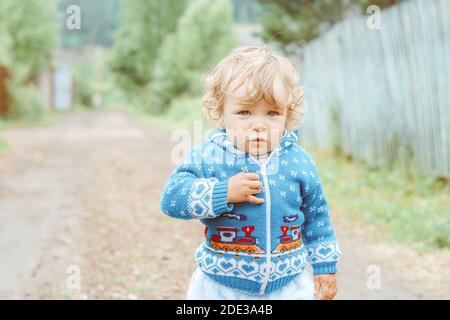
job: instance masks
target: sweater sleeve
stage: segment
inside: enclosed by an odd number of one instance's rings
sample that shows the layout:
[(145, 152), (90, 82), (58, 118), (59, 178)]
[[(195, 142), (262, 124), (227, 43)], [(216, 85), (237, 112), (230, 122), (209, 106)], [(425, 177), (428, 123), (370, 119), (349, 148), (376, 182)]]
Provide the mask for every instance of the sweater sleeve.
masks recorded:
[(305, 216), (305, 220), (302, 226), (302, 238), (308, 253), (308, 261), (312, 266), (314, 275), (327, 274), (332, 274), (337, 272), (337, 262), (340, 258), (341, 254), (336, 238), (327, 203), (317, 170), (312, 158), (309, 158), (309, 163), (308, 170), (302, 170), (307, 178), (301, 187), (302, 197), (302, 202), (301, 209)]
[(189, 153), (181, 165), (174, 169), (164, 187), (160, 200), (160, 206), (163, 213), (171, 217), (181, 219), (198, 219), (215, 218), (223, 213), (232, 211), (234, 205), (227, 203), (228, 179), (220, 181), (215, 177), (206, 178), (204, 173), (202, 155), (201, 149), (193, 148)]

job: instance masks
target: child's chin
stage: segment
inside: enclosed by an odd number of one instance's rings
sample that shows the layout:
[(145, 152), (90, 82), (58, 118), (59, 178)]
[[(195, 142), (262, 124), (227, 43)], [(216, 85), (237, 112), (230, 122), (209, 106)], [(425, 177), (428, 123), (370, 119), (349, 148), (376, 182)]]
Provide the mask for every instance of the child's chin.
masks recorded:
[(248, 152), (250, 155), (256, 157), (267, 153), (270, 151), (266, 148), (249, 148)]

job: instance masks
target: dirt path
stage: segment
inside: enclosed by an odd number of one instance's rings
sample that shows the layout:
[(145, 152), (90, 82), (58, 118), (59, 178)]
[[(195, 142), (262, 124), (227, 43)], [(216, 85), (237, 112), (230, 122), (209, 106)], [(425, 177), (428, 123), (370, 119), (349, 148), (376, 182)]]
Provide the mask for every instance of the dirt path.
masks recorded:
[[(103, 110), (90, 113), (73, 114), (57, 125), (47, 128), (0, 131), (0, 135), (11, 146), (12, 152), (0, 157), (0, 298), (73, 298), (166, 299), (183, 298), (191, 274), (195, 267), (192, 250), (202, 242), (202, 228), (198, 221), (179, 221), (165, 217), (159, 210), (159, 196), (166, 179), (174, 166), (169, 160), (171, 148), (170, 134), (157, 129), (144, 128), (122, 111)], [(344, 216), (334, 213), (337, 232), (344, 256), (340, 264), (338, 299), (391, 299), (450, 298), (450, 253), (446, 251), (420, 255), (407, 246), (387, 244), (380, 240), (380, 232), (367, 226), (359, 226), (347, 222)], [(374, 265), (381, 271), (381, 289), (370, 290), (366, 284), (368, 277), (367, 268)], [(67, 271), (71, 265), (80, 270), (80, 289), (69, 289), (66, 284), (73, 274)]]

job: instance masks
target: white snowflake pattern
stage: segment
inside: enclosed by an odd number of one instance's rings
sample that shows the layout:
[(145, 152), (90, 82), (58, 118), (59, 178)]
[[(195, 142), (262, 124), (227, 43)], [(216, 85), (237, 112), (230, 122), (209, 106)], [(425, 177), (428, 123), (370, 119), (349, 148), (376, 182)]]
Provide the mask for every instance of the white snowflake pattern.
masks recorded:
[(298, 173), (296, 171), (292, 170), (291, 171), (290, 175), (294, 177), (298, 177), (297, 176)]
[(295, 186), (293, 185), (288, 186), (290, 187), (290, 191), (293, 192), (295, 192)]
[(280, 173), (279, 178), (280, 181), (285, 181), (285, 175), (281, 175)]
[(327, 208), (324, 206), (320, 206), (322, 207), (317, 208), (317, 212), (319, 213), (326, 212)]
[(286, 196), (286, 192), (284, 191), (280, 191), (280, 196), (281, 198), (285, 198)]

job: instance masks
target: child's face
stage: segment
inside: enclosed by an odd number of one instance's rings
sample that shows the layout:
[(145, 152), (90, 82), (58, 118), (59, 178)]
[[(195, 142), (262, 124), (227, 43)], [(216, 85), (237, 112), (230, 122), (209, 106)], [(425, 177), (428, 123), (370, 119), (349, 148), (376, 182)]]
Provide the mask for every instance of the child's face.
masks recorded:
[(245, 105), (241, 103), (242, 99), (243, 90), (239, 88), (231, 95), (225, 94), (222, 116), (222, 124), (230, 138), (233, 141), (237, 148), (250, 154), (255, 156), (267, 153), (271, 151), (279, 144), (285, 128), (287, 112), (284, 108), (273, 105), (262, 99), (252, 105)]

